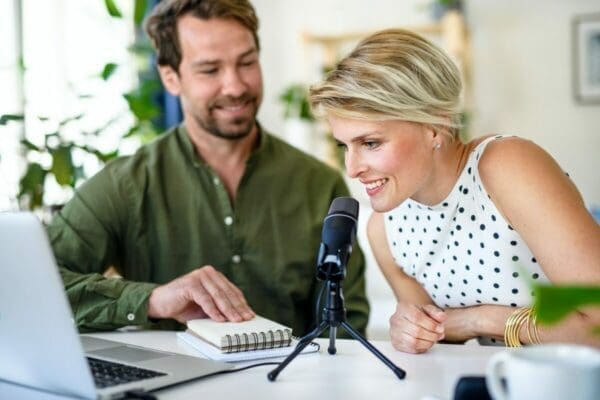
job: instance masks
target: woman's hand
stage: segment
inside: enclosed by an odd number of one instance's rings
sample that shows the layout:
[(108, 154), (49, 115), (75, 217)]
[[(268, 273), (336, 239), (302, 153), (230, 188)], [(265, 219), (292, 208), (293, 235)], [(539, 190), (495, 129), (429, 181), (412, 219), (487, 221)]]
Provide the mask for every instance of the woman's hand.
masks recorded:
[(423, 353), (445, 337), (445, 332), (443, 324), (447, 317), (445, 312), (433, 305), (429, 304), (424, 306), (403, 302), (399, 302), (395, 312), (390, 319), (390, 336), (392, 344), (395, 349), (410, 353)]
[[(487, 320), (492, 318), (491, 313), (495, 313), (496, 309), (505, 310), (499, 314), (503, 317), (507, 309), (509, 313), (511, 310), (506, 307), (498, 306), (485, 306), (477, 306), (462, 308), (452, 308), (444, 310), (446, 317), (444, 324), (445, 339), (447, 342), (462, 343), (479, 335), (476, 326), (479, 321)], [(492, 335), (498, 339), (502, 339), (502, 335)], [(505, 320), (501, 318), (501, 323)]]

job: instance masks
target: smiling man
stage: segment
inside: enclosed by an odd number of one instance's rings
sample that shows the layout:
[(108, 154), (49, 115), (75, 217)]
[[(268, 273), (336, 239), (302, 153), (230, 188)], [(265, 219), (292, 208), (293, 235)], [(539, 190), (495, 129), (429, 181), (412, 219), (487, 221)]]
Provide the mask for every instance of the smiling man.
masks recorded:
[[(82, 330), (112, 329), (125, 325), (152, 324), (159, 320), (174, 320), (182, 323), (193, 318), (207, 317), (221, 321), (239, 321), (252, 318), (256, 313), (291, 326), (296, 335), (303, 335), (314, 323), (318, 286), (315, 280), (315, 263), (323, 219), (333, 198), (349, 194), (340, 175), (332, 169), (265, 132), (255, 120), (262, 98), (262, 75), (259, 61), (258, 20), (251, 4), (243, 0), (162, 0), (146, 21), (146, 30), (156, 48), (159, 72), (166, 89), (181, 100), (184, 121), (129, 157), (122, 157), (112, 162), (82, 186), (51, 223), (49, 234), (78, 326)], [(344, 284), (348, 321), (364, 334), (369, 310), (364, 287), (364, 259), (358, 247), (350, 260)], [(124, 279), (107, 279), (101, 274), (112, 265)]]

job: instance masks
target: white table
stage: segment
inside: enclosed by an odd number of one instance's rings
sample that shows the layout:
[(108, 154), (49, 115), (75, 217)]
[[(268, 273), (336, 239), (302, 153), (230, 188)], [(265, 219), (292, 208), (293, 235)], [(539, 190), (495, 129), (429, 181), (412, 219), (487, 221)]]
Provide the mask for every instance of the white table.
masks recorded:
[[(328, 340), (320, 339), (321, 352), (297, 356), (281, 373), (275, 382), (268, 381), (266, 375), (274, 366), (266, 366), (226, 375), (211, 377), (156, 393), (160, 399), (216, 400), (221, 399), (301, 400), (322, 399), (370, 399), (374, 400), (395, 399), (452, 399), (455, 383), (461, 375), (483, 375), (488, 358), (504, 348), (473, 345), (452, 345), (438, 344), (425, 354), (413, 355), (395, 351), (389, 342), (377, 341), (371, 343), (407, 372), (406, 379), (400, 380), (385, 365), (358, 342), (351, 340), (336, 340), (337, 354), (332, 356), (327, 353)], [(135, 332), (115, 332), (92, 335), (103, 338), (168, 351), (198, 356), (196, 352), (184, 342), (177, 338), (174, 332), (156, 331), (139, 331)], [(47, 399), (62, 399), (19, 388), (0, 382), (0, 398)]]

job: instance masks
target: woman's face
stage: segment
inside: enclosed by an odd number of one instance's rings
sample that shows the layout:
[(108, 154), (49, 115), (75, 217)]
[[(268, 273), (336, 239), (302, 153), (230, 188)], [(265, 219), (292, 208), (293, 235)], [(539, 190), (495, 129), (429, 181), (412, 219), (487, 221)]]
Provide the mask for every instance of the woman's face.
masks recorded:
[(436, 142), (434, 131), (424, 125), (405, 121), (365, 121), (329, 116), (328, 120), (335, 138), (345, 151), (345, 165), (348, 176), (358, 179), (365, 187), (373, 209), (378, 212), (386, 212), (396, 207), (409, 197), (418, 200), (420, 193), (430, 191), (428, 183), (432, 181), (434, 150)]

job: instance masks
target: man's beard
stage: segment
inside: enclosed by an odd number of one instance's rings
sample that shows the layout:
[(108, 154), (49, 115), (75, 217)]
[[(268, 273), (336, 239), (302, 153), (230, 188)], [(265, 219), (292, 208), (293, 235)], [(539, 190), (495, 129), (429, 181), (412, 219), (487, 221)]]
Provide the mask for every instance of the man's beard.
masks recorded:
[(231, 128), (220, 127), (218, 121), (213, 117), (212, 110), (217, 107), (222, 106), (226, 106), (232, 104), (249, 103), (255, 106), (256, 102), (256, 97), (250, 96), (249, 94), (245, 94), (235, 99), (230, 98), (219, 100), (209, 107), (209, 112), (205, 119), (196, 114), (194, 117), (198, 125), (204, 130), (214, 136), (228, 140), (239, 140), (249, 135), (252, 131), (255, 125), (255, 121), (257, 110), (256, 106), (254, 112), (251, 117), (241, 117), (232, 120), (229, 124), (235, 126)]

